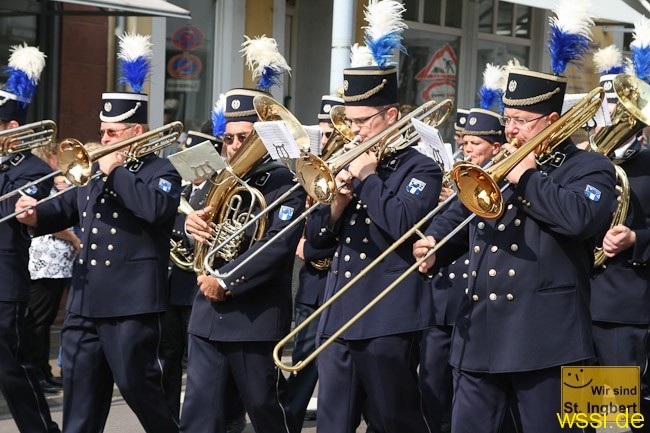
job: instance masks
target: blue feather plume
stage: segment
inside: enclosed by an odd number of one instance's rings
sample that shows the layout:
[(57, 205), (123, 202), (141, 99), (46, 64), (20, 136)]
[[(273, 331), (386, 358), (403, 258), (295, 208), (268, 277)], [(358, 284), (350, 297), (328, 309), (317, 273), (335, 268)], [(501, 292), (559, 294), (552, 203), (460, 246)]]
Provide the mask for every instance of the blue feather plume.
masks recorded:
[(45, 66), (45, 54), (35, 47), (29, 46), (25, 42), (22, 45), (12, 46), (7, 67), (3, 68), (8, 77), (8, 79), (1, 89), (18, 96), (22, 108), (26, 108), (33, 97), (35, 93), (41, 73)]
[(37, 86), (23, 71), (10, 67), (5, 67), (5, 73), (9, 75), (9, 77), (6, 82), (2, 87), (2, 89), (18, 96), (23, 100), (19, 101), (22, 108), (26, 108), (34, 95), (36, 91)]
[(267, 92), (272, 86), (281, 84), (281, 76), (284, 71), (279, 71), (275, 69), (271, 66), (268, 66), (263, 68), (261, 75), (258, 82), (257, 87), (258, 88)]
[(130, 62), (124, 61), (121, 64), (121, 76), (118, 82), (127, 84), (137, 93), (141, 93), (143, 89), (144, 84), (150, 73), (151, 66), (149, 60), (142, 57)]
[(558, 75), (563, 73), (566, 69), (569, 63), (581, 59), (587, 52), (589, 48), (589, 39), (582, 35), (576, 34), (566, 33), (557, 27), (552, 27), (549, 43), (549, 49), (551, 57), (551, 67), (553, 72)]
[(402, 36), (397, 33), (392, 33), (383, 36), (375, 40), (365, 40), (366, 45), (368, 46), (378, 66), (383, 67), (389, 66), (395, 64), (392, 60), (394, 51), (397, 49), (405, 54), (407, 53), (406, 48), (401, 44)]
[(481, 108), (489, 110), (492, 106), (495, 103), (502, 98), (503, 94), (500, 90), (487, 88), (485, 87), (481, 87), (478, 93), (479, 99), (480, 97)]
[(142, 35), (125, 33), (120, 39), (119, 43), (120, 49), (118, 57), (121, 61), (121, 75), (118, 82), (127, 84), (137, 93), (141, 93), (143, 89), (145, 81), (149, 78), (151, 70), (151, 59), (153, 55), (152, 46), (149, 35)]
[(634, 70), (637, 77), (647, 82), (650, 82), (650, 47), (638, 47), (632, 46), (631, 51), (632, 61), (634, 66)]
[(364, 17), (368, 24), (368, 26), (363, 27), (365, 35), (365, 44), (370, 50), (376, 63), (380, 67), (384, 67), (396, 64), (391, 60), (396, 49), (406, 54), (406, 49), (402, 44), (402, 33), (407, 27), (402, 18), (402, 15), (406, 10), (402, 3), (396, 0), (370, 0), (364, 13)]
[(225, 134), (226, 124), (225, 112), (226, 98), (224, 94), (221, 94), (215, 104), (211, 113), (211, 117), (213, 128), (213, 135), (216, 137), (222, 136)]
[(591, 28), (594, 24), (592, 17), (592, 8), (588, 0), (560, 0), (554, 10), (555, 16), (550, 18), (550, 23), (551, 33), (549, 39), (549, 49), (551, 57), (551, 63), (552, 71), (558, 75), (564, 73), (569, 63), (576, 61), (581, 60), (588, 51), (591, 38)]

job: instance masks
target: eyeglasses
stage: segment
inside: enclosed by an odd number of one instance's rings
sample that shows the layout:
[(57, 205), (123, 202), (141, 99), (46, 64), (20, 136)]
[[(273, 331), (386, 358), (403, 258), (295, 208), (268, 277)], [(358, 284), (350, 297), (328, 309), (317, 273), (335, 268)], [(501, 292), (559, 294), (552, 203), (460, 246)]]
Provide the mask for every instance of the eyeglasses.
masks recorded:
[(502, 126), (506, 126), (511, 123), (518, 129), (528, 129), (528, 124), (532, 122), (540, 119), (548, 115), (544, 114), (540, 116), (532, 119), (526, 119), (515, 117), (502, 116), (500, 119), (500, 123)]
[(391, 108), (392, 107), (388, 107), (369, 116), (364, 118), (356, 118), (354, 119), (346, 118), (346, 121), (359, 127), (363, 127), (368, 125), (369, 120)]
[(122, 132), (128, 129), (134, 128), (133, 127), (133, 125), (125, 128), (116, 130), (114, 129), (99, 130), (98, 133), (100, 139), (102, 139), (105, 133), (109, 136), (107, 137), (113, 138), (117, 136)]
[(240, 143), (244, 143), (248, 136), (248, 133), (242, 132), (243, 133), (233, 134), (225, 134), (223, 138), (223, 142), (228, 145), (233, 144), (235, 137)]

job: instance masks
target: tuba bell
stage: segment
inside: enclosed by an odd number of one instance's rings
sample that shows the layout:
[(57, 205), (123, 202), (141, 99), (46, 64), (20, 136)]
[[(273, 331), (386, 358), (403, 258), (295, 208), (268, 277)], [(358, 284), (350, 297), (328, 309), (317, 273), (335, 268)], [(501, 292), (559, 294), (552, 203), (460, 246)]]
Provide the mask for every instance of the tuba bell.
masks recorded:
[[(642, 129), (650, 124), (650, 86), (641, 80), (633, 76), (620, 74), (613, 81), (613, 88), (618, 100), (614, 111), (611, 116), (612, 125), (606, 126), (597, 132), (590, 142), (590, 149), (601, 153), (606, 156), (635, 137)], [(617, 207), (613, 215), (609, 228), (624, 224), (627, 217), (630, 198), (630, 190), (628, 176), (620, 166), (615, 166), (617, 184), (616, 188), (619, 192)], [(598, 267), (603, 265), (607, 258), (601, 246), (594, 250), (594, 266)]]

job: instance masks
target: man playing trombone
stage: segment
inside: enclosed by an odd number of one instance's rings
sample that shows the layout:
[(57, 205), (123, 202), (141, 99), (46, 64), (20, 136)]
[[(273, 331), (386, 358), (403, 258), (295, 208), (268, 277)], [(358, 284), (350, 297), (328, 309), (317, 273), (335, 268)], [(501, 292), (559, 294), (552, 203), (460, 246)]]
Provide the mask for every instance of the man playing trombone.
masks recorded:
[[(143, 135), (148, 125), (147, 95), (140, 93), (114, 92), (103, 94), (102, 101), (100, 138), (102, 147), (115, 148), (112, 152), (100, 158), (93, 166), (101, 175), (84, 186), (74, 189), (17, 217), (21, 222), (35, 228), (35, 235), (54, 232), (79, 223), (82, 234), (82, 245), (68, 298), (67, 313), (62, 331), (64, 381), (63, 430), (70, 433), (102, 431), (110, 408), (114, 382), (147, 433), (173, 433), (179, 430), (177, 418), (169, 408), (162, 387), (162, 364), (161, 341), (162, 315), (167, 306), (167, 268), (169, 253), (169, 241), (180, 198), (180, 177), (169, 161), (151, 153), (142, 155), (124, 165), (126, 149), (117, 143)], [(18, 210), (36, 204), (33, 198), (21, 197), (16, 206)], [(148, 37), (127, 35), (121, 39), (136, 38), (130, 45), (141, 43), (148, 46)], [(130, 82), (131, 87), (138, 92), (143, 84)]]

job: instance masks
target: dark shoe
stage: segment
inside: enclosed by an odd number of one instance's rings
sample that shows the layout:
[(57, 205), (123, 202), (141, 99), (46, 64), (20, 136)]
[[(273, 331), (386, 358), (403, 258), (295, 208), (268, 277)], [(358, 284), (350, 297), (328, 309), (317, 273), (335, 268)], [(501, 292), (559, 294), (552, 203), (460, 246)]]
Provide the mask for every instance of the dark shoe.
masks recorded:
[(228, 421), (226, 429), (226, 433), (242, 433), (245, 428), (247, 424), (245, 413), (243, 413)]
[(305, 413), (305, 420), (309, 420), (312, 421), (317, 419), (317, 414), (316, 410), (313, 410), (307, 409)]
[(63, 389), (64, 385), (63, 384), (62, 378), (58, 377), (51, 377), (45, 380), (51, 385), (57, 388), (62, 389)]
[(60, 391), (60, 389), (50, 384), (47, 380), (43, 379), (39, 380), (40, 389), (45, 393), (54, 394), (61, 392)]

